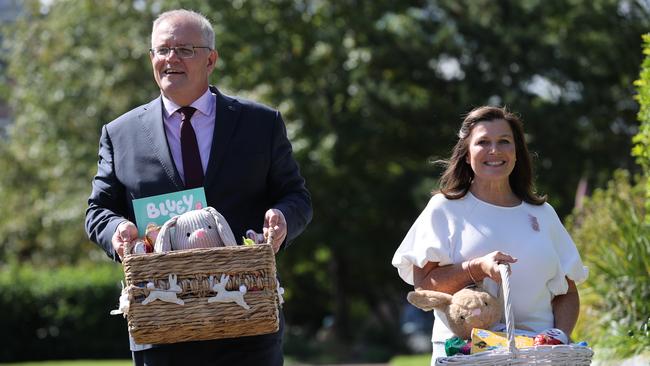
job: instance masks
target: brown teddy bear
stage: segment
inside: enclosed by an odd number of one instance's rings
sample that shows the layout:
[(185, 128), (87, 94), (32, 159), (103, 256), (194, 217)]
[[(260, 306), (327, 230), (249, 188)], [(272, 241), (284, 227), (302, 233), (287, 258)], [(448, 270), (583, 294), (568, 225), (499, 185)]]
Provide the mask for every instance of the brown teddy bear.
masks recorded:
[(474, 287), (469, 287), (456, 292), (453, 296), (442, 292), (426, 290), (418, 290), (410, 292), (407, 296), (407, 300), (416, 307), (426, 311), (437, 309), (445, 314), (448, 321), (448, 325), (451, 331), (457, 336), (466, 340), (471, 338), (471, 332), (473, 328), (487, 329), (501, 319), (502, 315), (502, 307), (499, 301), (485, 290)]

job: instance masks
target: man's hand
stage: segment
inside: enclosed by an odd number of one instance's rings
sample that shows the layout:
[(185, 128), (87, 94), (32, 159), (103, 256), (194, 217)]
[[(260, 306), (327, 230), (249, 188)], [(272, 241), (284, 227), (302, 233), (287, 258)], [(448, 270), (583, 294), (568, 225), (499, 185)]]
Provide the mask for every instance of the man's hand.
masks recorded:
[(124, 221), (119, 224), (115, 232), (112, 237), (112, 244), (115, 251), (121, 260), (122, 260), (124, 256), (124, 252), (128, 243), (136, 239), (138, 235), (138, 231), (136, 227), (132, 222), (128, 221)]
[(265, 214), (263, 230), (264, 237), (268, 238), (269, 227), (274, 229), (274, 234), (272, 246), (276, 254), (279, 250), (281, 245), (284, 241), (286, 237), (287, 233), (287, 225), (286, 220), (283, 214), (280, 210), (276, 209), (269, 209)]

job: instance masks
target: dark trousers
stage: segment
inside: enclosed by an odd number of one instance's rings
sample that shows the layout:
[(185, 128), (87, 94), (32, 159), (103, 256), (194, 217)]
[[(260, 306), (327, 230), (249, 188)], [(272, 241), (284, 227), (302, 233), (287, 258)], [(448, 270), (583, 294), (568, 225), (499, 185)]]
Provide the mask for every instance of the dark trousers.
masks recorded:
[(166, 345), (157, 345), (148, 350), (132, 352), (134, 366), (183, 366), (187, 365), (198, 366), (227, 366), (231, 365), (242, 366), (283, 366), (282, 337), (284, 326), (284, 318), (280, 310), (280, 328), (278, 332), (265, 335), (207, 341), (178, 343)]

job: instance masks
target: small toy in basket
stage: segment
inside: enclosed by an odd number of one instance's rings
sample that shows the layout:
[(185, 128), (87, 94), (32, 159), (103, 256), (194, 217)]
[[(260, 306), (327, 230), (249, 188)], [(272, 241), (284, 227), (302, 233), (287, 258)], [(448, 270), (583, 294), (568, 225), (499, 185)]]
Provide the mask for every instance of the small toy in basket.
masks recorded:
[(167, 221), (162, 227), (155, 242), (155, 253), (127, 254), (123, 261), (126, 285), (120, 298), (120, 310), (111, 313), (123, 313), (127, 319), (130, 333), (137, 344), (159, 344), (247, 336), (276, 332), (279, 327), (280, 288), (276, 278), (275, 254), (270, 244), (237, 245), (231, 230), (224, 218), (213, 208), (207, 207), (200, 210), (190, 211)]
[(179, 216), (175, 216), (165, 222), (157, 236), (154, 247), (154, 252), (164, 252), (176, 250), (229, 246), (233, 246), (237, 245), (235, 238), (227, 222), (223, 216), (212, 207), (207, 207), (202, 209), (189, 211)]

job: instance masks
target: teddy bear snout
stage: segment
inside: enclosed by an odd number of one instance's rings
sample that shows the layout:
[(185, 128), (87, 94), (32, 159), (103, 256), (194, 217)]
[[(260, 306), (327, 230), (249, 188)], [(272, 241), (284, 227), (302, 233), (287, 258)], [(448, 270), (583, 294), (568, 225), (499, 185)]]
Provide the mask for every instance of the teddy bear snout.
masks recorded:
[(480, 308), (476, 308), (471, 311), (472, 316), (480, 316), (481, 314), (481, 310)]

